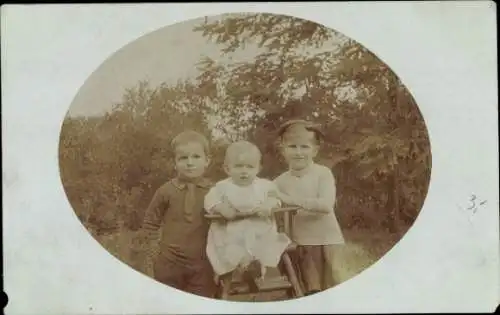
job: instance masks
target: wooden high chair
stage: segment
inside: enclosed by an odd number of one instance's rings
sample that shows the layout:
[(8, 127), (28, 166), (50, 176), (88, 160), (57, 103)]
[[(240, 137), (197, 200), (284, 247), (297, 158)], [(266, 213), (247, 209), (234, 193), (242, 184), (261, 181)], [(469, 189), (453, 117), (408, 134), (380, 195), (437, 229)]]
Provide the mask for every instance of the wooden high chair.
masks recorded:
[[(252, 283), (241, 281), (232, 281), (229, 286), (224, 286), (220, 280), (218, 287), (217, 297), (223, 300), (229, 300), (233, 297), (240, 295), (251, 295), (254, 297), (261, 293), (267, 292), (269, 293), (273, 292), (284, 291), (288, 298), (295, 298), (304, 296), (304, 291), (299, 281), (295, 267), (290, 256), (290, 252), (294, 250), (295, 246), (290, 246), (283, 254), (279, 265), (276, 271), (280, 275), (271, 277), (267, 275), (262, 281), (259, 279), (253, 279)], [(292, 215), (299, 207), (284, 207), (275, 209), (273, 213), (278, 224), (278, 231), (283, 232), (290, 237), (292, 230), (291, 219)], [(208, 215), (207, 213), (206, 217), (212, 220), (219, 220), (224, 218), (218, 215)], [(237, 219), (246, 217), (241, 215)]]

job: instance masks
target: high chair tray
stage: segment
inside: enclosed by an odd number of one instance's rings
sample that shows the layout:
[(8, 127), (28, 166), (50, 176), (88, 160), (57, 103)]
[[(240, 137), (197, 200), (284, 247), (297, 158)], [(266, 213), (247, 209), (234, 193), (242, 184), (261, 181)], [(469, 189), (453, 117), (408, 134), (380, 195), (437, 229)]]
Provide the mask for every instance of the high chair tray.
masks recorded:
[[(281, 207), (283, 208), (277, 208), (272, 210), (273, 214), (278, 213), (288, 212), (292, 212), (296, 211), (301, 207)], [(258, 215), (254, 213), (252, 213), (248, 214), (244, 213), (237, 213), (235, 217), (235, 219), (241, 219), (245, 218), (254, 217)], [(224, 220), (226, 219), (222, 216), (218, 214), (206, 214), (205, 217), (212, 220)]]

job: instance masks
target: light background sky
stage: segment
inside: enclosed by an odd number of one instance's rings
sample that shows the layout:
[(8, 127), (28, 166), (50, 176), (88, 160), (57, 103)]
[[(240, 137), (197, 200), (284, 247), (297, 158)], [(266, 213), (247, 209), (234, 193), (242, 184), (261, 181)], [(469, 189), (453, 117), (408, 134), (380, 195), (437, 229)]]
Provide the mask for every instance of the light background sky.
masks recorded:
[[(229, 62), (229, 59), (220, 52), (221, 46), (202, 36), (202, 32), (194, 32), (193, 27), (204, 22), (204, 17), (168, 26), (143, 36), (133, 41), (116, 52), (100, 65), (85, 82), (75, 97), (69, 109), (69, 114), (73, 116), (80, 115), (99, 115), (112, 108), (113, 104), (120, 101), (125, 89), (134, 86), (141, 80), (148, 80), (153, 87), (164, 82), (175, 84), (179, 79), (193, 78), (200, 73), (196, 68), (196, 64), (203, 56), (207, 56), (219, 62)], [(262, 50), (256, 45), (249, 45), (243, 50), (238, 50), (232, 55), (232, 61), (237, 62), (251, 59)], [(209, 17), (208, 21), (216, 20), (220, 17)]]

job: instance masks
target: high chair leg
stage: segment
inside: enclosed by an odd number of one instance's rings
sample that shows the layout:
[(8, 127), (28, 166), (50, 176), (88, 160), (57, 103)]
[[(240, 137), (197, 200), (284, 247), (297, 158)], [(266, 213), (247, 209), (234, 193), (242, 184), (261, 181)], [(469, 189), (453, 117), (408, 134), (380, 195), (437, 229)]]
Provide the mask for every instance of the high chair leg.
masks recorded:
[(230, 288), (230, 284), (231, 283), (220, 280), (221, 290), (221, 294), (220, 298), (223, 300), (227, 300), (229, 298)]
[(220, 289), (220, 294), (219, 298), (223, 300), (227, 300), (229, 298), (230, 294), (232, 278), (232, 274), (226, 274), (218, 277), (218, 282)]
[(304, 294), (297, 276), (296, 273), (295, 269), (288, 253), (284, 253), (282, 258), (285, 269), (289, 278), (289, 280), (292, 285), (294, 290), (297, 297), (301, 297), (305, 295)]
[(254, 277), (250, 272), (246, 271), (244, 271), (243, 274), (243, 279), (247, 284), (251, 293), (255, 293), (259, 291), (259, 289), (257, 285)]

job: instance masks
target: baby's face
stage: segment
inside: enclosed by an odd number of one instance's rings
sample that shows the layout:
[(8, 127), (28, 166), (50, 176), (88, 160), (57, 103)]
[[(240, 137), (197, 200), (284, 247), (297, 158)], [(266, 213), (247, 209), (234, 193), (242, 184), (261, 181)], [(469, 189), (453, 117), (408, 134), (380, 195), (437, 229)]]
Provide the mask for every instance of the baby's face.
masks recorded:
[(257, 175), (260, 170), (260, 157), (255, 154), (243, 152), (239, 154), (230, 158), (229, 162), (226, 167), (226, 171), (231, 178), (234, 183), (239, 186), (246, 186), (251, 184), (255, 179)]

